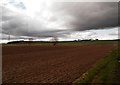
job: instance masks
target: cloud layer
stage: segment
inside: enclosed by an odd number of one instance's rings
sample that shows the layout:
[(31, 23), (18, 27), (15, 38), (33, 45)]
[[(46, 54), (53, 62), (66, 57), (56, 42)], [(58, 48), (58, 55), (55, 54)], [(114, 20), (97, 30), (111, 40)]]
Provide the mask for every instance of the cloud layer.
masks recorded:
[[(118, 3), (116, 2), (56, 2), (49, 4), (45, 2), (40, 2), (32, 3), (34, 8), (30, 8), (30, 5), (28, 5), (28, 2), (17, 2), (13, 1), (15, 2), (9, 2), (3, 3), (0, 7), (3, 11), (2, 12), (2, 21), (0, 21), (2, 24), (2, 29), (4, 33), (6, 33), (14, 35), (25, 36), (42, 37), (46, 37), (57, 36), (57, 37), (69, 35), (71, 31), (82, 31), (94, 29), (103, 29), (107, 28), (116, 27), (118, 26)], [(34, 10), (29, 10), (32, 9)]]
[[(115, 2), (110, 3), (112, 2), (80, 2), (82, 3), (78, 2), (77, 3), (75, 2), (71, 2), (67, 3), (69, 2), (64, 3), (66, 2), (62, 3), (54, 4), (57, 6), (53, 9), (56, 11), (60, 11), (60, 9), (63, 13), (63, 15), (61, 15), (61, 17), (66, 15), (67, 16), (69, 16), (69, 18), (65, 25), (66, 25), (70, 28), (74, 29), (75, 30), (84, 30), (97, 29), (101, 29), (105, 28), (118, 26), (118, 4), (119, 3)], [(66, 18), (68, 17), (64, 17)]]

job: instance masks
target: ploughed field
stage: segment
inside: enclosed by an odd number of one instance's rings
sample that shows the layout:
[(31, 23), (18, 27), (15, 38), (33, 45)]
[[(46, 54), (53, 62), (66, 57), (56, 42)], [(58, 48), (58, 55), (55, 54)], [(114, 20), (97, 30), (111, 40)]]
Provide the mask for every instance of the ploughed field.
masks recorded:
[(21, 45), (13, 46), (15, 45), (7, 46), (2, 46), (2, 69), (3, 83), (62, 83), (60, 82), (68, 83), (72, 82), (78, 78), (86, 71), (95, 63), (101, 58), (103, 57), (112, 50), (115, 46), (112, 44), (103, 44), (101, 45), (69, 45), (63, 46), (58, 45), (54, 46), (46, 45), (45, 46), (41, 45)]

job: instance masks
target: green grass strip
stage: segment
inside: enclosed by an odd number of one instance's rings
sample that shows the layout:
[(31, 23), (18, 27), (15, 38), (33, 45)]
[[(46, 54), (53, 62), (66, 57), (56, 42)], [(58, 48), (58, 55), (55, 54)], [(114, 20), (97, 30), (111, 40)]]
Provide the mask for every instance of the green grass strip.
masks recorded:
[(114, 79), (115, 77), (115, 70), (118, 68), (116, 67), (118, 63), (118, 60), (117, 60), (119, 56), (118, 55), (118, 50), (116, 49), (111, 52), (111, 53), (100, 60), (95, 64), (91, 67), (93, 68), (91, 68), (78, 79), (73, 82), (73, 84), (81, 84), (79, 83), (83, 84), (98, 83), (115, 83)]

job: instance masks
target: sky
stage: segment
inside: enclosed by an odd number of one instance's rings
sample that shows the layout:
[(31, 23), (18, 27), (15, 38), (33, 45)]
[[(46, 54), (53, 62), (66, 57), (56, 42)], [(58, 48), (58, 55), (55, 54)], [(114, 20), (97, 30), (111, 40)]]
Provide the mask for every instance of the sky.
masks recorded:
[(2, 17), (0, 19), (0, 25), (1, 31), (0, 36), (3, 40), (0, 41), (2, 42), (7, 41), (10, 34), (11, 40), (23, 39), (34, 38), (34, 40), (49, 40), (53, 37), (57, 37), (59, 40), (66, 41), (78, 39), (99, 39), (103, 40), (110, 39), (118, 39), (118, 2), (98, 2), (100, 1), (96, 2), (84, 2), (76, 1), (78, 2), (68, 1), (64, 2), (62, 1), (44, 0), (3, 0), (0, 4), (0, 9), (1, 9), (0, 13)]

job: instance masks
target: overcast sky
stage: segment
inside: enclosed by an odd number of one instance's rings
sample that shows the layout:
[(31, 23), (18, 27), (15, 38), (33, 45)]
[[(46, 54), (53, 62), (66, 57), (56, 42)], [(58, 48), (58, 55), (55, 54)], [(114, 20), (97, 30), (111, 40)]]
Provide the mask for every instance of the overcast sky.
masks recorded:
[(0, 9), (2, 9), (1, 13), (0, 14), (2, 14), (2, 18), (0, 20), (0, 24), (1, 22), (0, 28), (2, 28), (3, 38), (7, 38), (9, 36), (6, 34), (10, 34), (13, 38), (17, 38), (24, 37), (22, 38), (29, 37), (34, 37), (36, 40), (37, 38), (49, 40), (50, 37), (57, 37), (62, 40), (66, 40), (83, 39), (97, 39), (95, 38), (102, 39), (117, 39), (118, 37), (118, 2), (58, 2), (47, 0), (5, 0), (0, 3)]

